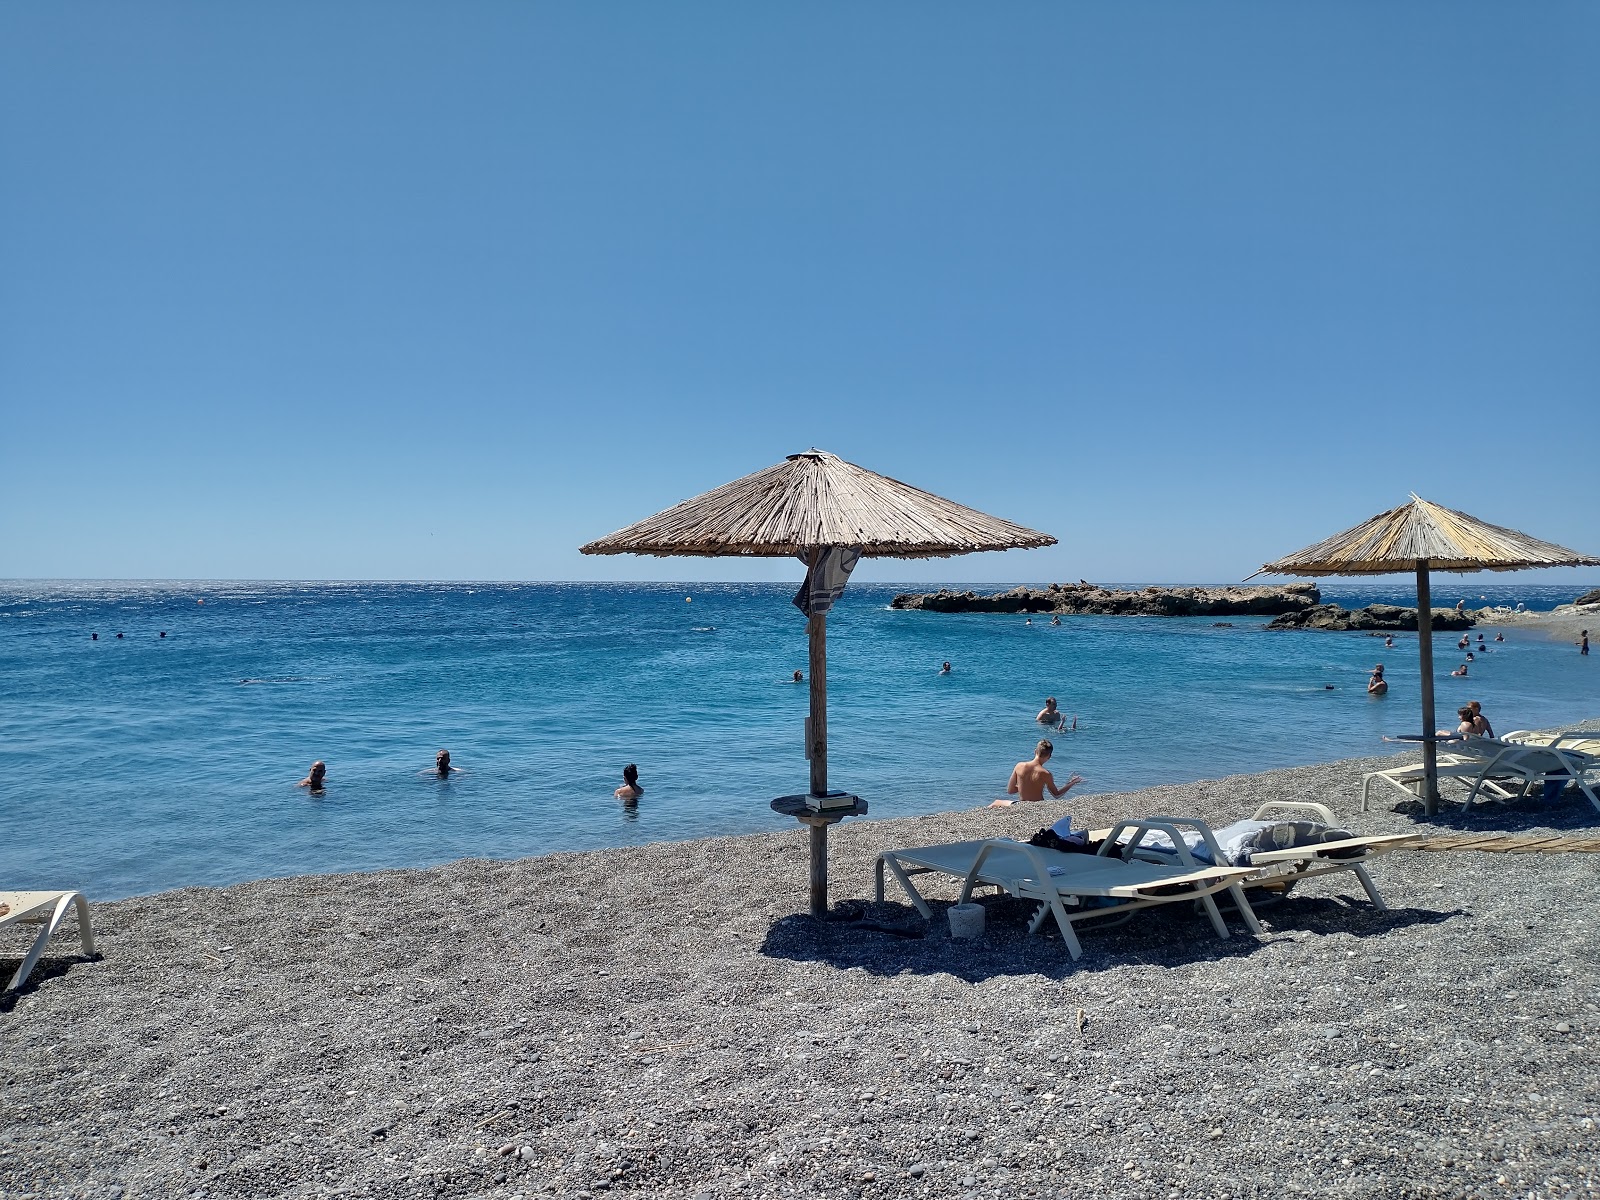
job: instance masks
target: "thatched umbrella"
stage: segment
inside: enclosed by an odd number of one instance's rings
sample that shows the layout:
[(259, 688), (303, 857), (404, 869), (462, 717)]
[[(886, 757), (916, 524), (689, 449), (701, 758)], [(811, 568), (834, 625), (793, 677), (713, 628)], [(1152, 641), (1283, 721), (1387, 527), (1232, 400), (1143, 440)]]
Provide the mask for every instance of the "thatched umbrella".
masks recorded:
[[(810, 808), (826, 814), (828, 789), (826, 705), (826, 614), (841, 592), (859, 557), (925, 558), (1055, 544), (1056, 538), (985, 514), (844, 461), (830, 453), (812, 449), (689, 500), (581, 547), (581, 553), (668, 556), (799, 557), (807, 566), (807, 578), (795, 602), (809, 618), (810, 713), (805, 737), (810, 765)], [(826, 822), (821, 816), (812, 822), (812, 912), (826, 911)]]
[(1416, 571), (1425, 777), (1423, 796), (1428, 815), (1437, 812), (1437, 745), (1435, 740), (1430, 569), (1462, 573), (1484, 570), (1505, 571), (1554, 566), (1600, 566), (1600, 560), (1505, 527), (1491, 525), (1467, 514), (1425, 501), (1413, 493), (1410, 502), (1378, 515), (1361, 524), (1266, 565), (1258, 572), (1302, 576), (1375, 575)]

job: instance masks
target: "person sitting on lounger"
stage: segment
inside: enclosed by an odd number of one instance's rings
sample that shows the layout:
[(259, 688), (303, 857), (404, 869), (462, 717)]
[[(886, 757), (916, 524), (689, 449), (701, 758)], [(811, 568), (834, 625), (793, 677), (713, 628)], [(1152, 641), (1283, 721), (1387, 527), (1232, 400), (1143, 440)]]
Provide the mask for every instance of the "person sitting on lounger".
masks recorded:
[(325, 789), (324, 785), (326, 766), (323, 761), (319, 760), (312, 763), (307, 777), (297, 783), (297, 787), (308, 788), (310, 795), (322, 795)]
[(1367, 692), (1371, 695), (1385, 695), (1389, 686), (1384, 677), (1384, 665), (1380, 663), (1374, 667), (1367, 686)]
[(1495, 736), (1491, 724), (1482, 715), (1480, 702), (1474, 700), (1468, 702), (1467, 708), (1471, 709), (1475, 734), (1480, 737), (1491, 738)]
[(614, 790), (614, 796), (626, 803), (636, 802), (642, 795), (644, 790), (638, 781), (638, 769), (636, 765), (629, 763), (623, 769), (623, 785)]
[[(1014, 768), (1007, 785), (1007, 795), (1017, 796), (1022, 802), (1041, 802), (1044, 797), (1044, 792), (1047, 788), (1053, 797), (1059, 799), (1082, 779), (1074, 773), (1063, 786), (1057, 787), (1052, 774), (1045, 765), (1053, 755), (1053, 744), (1047, 740), (1041, 740), (1037, 745), (1033, 760), (1018, 763)], [(1001, 799), (993, 802), (990, 807), (1009, 806), (1016, 802), (1009, 799)]]

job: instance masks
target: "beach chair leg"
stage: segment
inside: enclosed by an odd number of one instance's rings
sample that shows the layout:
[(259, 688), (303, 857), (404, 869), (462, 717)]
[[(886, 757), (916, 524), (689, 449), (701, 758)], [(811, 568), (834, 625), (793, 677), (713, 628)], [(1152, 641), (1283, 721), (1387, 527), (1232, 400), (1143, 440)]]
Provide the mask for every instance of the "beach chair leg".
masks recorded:
[(74, 892), (60, 897), (49, 917), (41, 920), (41, 930), (16, 972), (4, 990), (11, 991), (21, 987), (35, 967), (49, 941), (59, 927), (70, 905), (76, 904), (79, 920), (80, 938), (85, 954), (92, 957), (95, 952), (89, 922), (87, 900), (79, 893)]
[(882, 904), (885, 899), (884, 859), (880, 854), (875, 865), (875, 901)]
[(1390, 911), (1379, 893), (1364, 864), (1357, 863), (1353, 865), (1352, 869), (1374, 907), (1381, 911)]
[(1229, 938), (1231, 935), (1211, 894), (1206, 894), (1199, 898), (1206, 911), (1216, 932), (1223, 938)]
[(1072, 926), (1072, 922), (1058, 896), (1051, 900), (1046, 907), (1053, 912), (1060, 932), (1072, 961), (1077, 961), (1081, 956), (1083, 950)]
[(1596, 811), (1600, 813), (1600, 796), (1597, 796), (1595, 792), (1588, 783), (1579, 778), (1578, 783), (1579, 788), (1587, 798)]
[(1263, 930), (1246, 896), (1242, 885), (1235, 883), (1228, 890), (1247, 926), (1253, 934), (1262, 935)]
[(1368, 810), (1371, 784), (1373, 777), (1371, 773), (1363, 776), (1361, 807), (1361, 812), (1365, 814)]
[(930, 908), (914, 887), (904, 870), (892, 855), (885, 855), (879, 862), (885, 863), (904, 889), (919, 913), (926, 920), (932, 920), (933, 914)]

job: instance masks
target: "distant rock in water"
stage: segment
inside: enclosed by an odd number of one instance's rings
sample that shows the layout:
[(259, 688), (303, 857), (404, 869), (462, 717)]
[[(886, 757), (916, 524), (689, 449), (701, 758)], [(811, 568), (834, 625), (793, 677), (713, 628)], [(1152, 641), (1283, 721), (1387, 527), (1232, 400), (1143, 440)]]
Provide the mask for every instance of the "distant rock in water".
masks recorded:
[(1593, 605), (1600, 604), (1600, 589), (1594, 589), (1583, 594), (1573, 601), (1573, 605)]
[(1314, 584), (1298, 583), (1278, 586), (1186, 587), (1151, 587), (1135, 591), (1106, 589), (1088, 583), (1053, 584), (1046, 588), (1019, 587), (989, 596), (943, 589), (935, 593), (910, 593), (897, 595), (891, 603), (893, 608), (942, 612), (1049, 613), (1065, 615), (1214, 616), (1294, 614), (1308, 610), (1320, 602), (1320, 592)]
[[(1267, 629), (1318, 629), (1336, 631), (1417, 631), (1417, 610), (1413, 608), (1376, 604), (1350, 611), (1336, 604), (1318, 604), (1304, 610), (1282, 614), (1269, 623)], [(1475, 614), (1458, 613), (1455, 609), (1435, 609), (1432, 618), (1432, 629), (1450, 631), (1467, 629), (1475, 624)]]

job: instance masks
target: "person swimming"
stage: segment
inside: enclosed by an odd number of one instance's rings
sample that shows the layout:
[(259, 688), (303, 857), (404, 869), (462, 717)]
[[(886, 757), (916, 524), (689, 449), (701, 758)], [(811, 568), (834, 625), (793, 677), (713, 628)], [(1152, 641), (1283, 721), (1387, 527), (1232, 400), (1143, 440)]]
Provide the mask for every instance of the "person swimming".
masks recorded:
[(797, 668), (793, 673), (792, 678), (792, 682), (797, 684), (803, 682), (804, 680), (803, 672)]
[(1463, 663), (1450, 674), (1455, 677), (1466, 677), (1468, 674), (1468, 668), (1466, 663)]
[(938, 673), (941, 674), (950, 674), (952, 670), (952, 664), (948, 661), (944, 661)]
[(1371, 695), (1384, 695), (1388, 690), (1389, 686), (1384, 677), (1384, 665), (1380, 663), (1374, 666), (1367, 685), (1367, 692)]
[(435, 765), (432, 770), (423, 771), (421, 774), (435, 776), (441, 779), (447, 779), (452, 773), (461, 773), (462, 769), (451, 765), (451, 755), (447, 749), (441, 749), (436, 753)]
[(1038, 723), (1048, 725), (1059, 729), (1065, 724), (1065, 716), (1059, 711), (1056, 698), (1052, 696), (1046, 699), (1044, 708), (1037, 714), (1036, 719)]
[(1392, 635), (1387, 635), (1385, 638), (1385, 648), (1394, 648), (1394, 640)]
[(623, 785), (614, 790), (614, 796), (626, 803), (636, 802), (643, 794), (644, 790), (638, 781), (638, 769), (635, 764), (629, 763), (623, 769)]
[(1501, 642), (1505, 641), (1503, 632), (1497, 632), (1496, 638), (1494, 640), (1497, 642)]
[(307, 777), (297, 783), (297, 787), (307, 788), (312, 795), (321, 795), (325, 789), (326, 764), (321, 760), (317, 760), (311, 765)]
[(1059, 614), (1052, 616), (1051, 625), (1058, 626), (1062, 624)]

